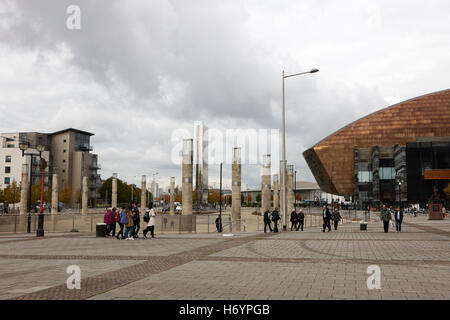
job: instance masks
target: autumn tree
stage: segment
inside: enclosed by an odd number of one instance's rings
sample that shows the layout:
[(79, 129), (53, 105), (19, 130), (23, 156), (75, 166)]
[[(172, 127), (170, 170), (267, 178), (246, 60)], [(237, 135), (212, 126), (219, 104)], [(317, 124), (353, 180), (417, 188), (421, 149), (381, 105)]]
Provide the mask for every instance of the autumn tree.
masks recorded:
[(18, 186), (16, 181), (14, 181), (4, 189), (3, 194), (3, 201), (0, 201), (0, 202), (4, 202), (10, 204), (16, 203), (20, 202), (20, 187)]
[(61, 202), (62, 202), (65, 204), (70, 204), (71, 200), (71, 189), (67, 181), (65, 181), (63, 187), (60, 197)]

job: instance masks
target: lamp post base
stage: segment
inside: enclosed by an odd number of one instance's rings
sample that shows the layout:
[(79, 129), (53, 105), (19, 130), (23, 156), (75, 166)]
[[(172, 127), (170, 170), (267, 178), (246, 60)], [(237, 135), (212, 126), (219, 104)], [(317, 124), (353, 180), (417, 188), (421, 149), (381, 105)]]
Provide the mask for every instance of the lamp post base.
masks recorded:
[(36, 236), (39, 237), (43, 237), (44, 235), (44, 216), (43, 214), (39, 214), (38, 219), (38, 228), (36, 232)]

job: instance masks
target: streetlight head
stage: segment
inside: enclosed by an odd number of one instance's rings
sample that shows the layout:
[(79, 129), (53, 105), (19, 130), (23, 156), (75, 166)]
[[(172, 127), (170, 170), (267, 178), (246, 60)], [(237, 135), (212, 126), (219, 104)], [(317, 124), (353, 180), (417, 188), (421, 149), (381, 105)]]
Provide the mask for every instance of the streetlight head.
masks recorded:
[(42, 152), (45, 150), (45, 146), (43, 145), (38, 145), (36, 148), (37, 151)]
[(25, 151), (28, 149), (28, 144), (24, 142), (20, 143), (19, 142), (19, 146), (20, 150)]
[(314, 73), (319, 72), (319, 70), (315, 68), (314, 68), (312, 69), (311, 69), (310, 73)]

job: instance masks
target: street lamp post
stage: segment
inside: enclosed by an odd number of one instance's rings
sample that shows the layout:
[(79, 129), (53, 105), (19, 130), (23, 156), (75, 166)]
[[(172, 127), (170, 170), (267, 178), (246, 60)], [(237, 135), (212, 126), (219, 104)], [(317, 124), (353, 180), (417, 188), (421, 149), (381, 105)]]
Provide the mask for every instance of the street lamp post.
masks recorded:
[(282, 175), (283, 181), (282, 185), (283, 195), (283, 206), (284, 224), (283, 229), (287, 231), (288, 229), (287, 227), (289, 223), (288, 220), (288, 214), (286, 213), (287, 207), (286, 184), (286, 152), (285, 129), (285, 79), (291, 77), (312, 73), (318, 72), (320, 70), (314, 68), (309, 71), (295, 74), (285, 75), (284, 69), (282, 72)]
[(40, 154), (28, 153), (24, 153), (28, 148), (28, 144), (23, 142), (19, 143), (19, 148), (22, 152), (22, 157), (26, 156), (30, 156), (30, 178), (29, 182), (28, 203), (28, 210), (27, 229), (27, 233), (31, 233), (31, 210), (32, 206), (31, 201), (32, 174), (33, 159), (38, 156), (41, 161), (42, 176), (41, 189), (41, 204), (38, 223), (38, 228), (36, 236), (43, 236), (44, 234), (43, 226), (44, 222), (43, 209), (43, 187), (44, 171), (46, 166), (46, 162), (42, 157), (42, 153), (45, 149), (45, 146), (41, 145), (37, 145), (36, 149)]

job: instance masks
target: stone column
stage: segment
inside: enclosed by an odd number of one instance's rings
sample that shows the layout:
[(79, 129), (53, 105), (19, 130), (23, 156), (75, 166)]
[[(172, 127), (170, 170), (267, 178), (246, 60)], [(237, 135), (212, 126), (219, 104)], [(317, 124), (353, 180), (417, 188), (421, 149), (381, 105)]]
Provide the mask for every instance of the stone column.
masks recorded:
[(146, 179), (146, 175), (142, 175), (141, 184), (141, 213), (144, 214), (147, 206), (147, 198)]
[(82, 180), (83, 184), (82, 201), (82, 215), (87, 215), (88, 203), (88, 178), (85, 176), (84, 175)]
[(233, 231), (240, 232), (241, 230), (241, 148), (233, 148), (232, 176), (232, 225)]
[(288, 165), (287, 168), (287, 181), (286, 185), (287, 189), (287, 214), (290, 215), (294, 208), (294, 188), (293, 184), (294, 166), (292, 165)]
[(274, 202), (273, 206), (274, 210), (276, 208), (280, 209), (279, 194), (279, 187), (278, 174), (275, 174), (273, 178), (273, 202)]
[(28, 171), (29, 169), (28, 164), (22, 164), (22, 169), (21, 188), (20, 209), (20, 215), (23, 215), (27, 213), (28, 209), (27, 205), (28, 203), (28, 190), (29, 184)]
[(182, 183), (182, 214), (187, 215), (192, 215), (192, 206), (193, 176), (193, 139), (183, 139), (183, 152), (182, 175), (183, 180)]
[(174, 199), (175, 195), (174, 193), (175, 185), (175, 177), (171, 177), (170, 180), (170, 215), (174, 215)]
[(264, 155), (263, 158), (262, 178), (261, 199), (261, 213), (263, 213), (270, 209), (271, 199), (271, 177), (270, 173), (271, 167), (270, 169), (271, 163), (271, 156), (269, 155)]
[(59, 205), (58, 196), (59, 196), (58, 193), (59, 189), (58, 188), (58, 174), (53, 174), (52, 183), (52, 190), (51, 209), (51, 214), (57, 214), (58, 212), (58, 203)]
[[(280, 205), (280, 216), (282, 220), (282, 225), (285, 225), (285, 214), (284, 203), (283, 199), (284, 199), (283, 180), (283, 160), (281, 160), (280, 163), (280, 199), (279, 197)], [(287, 177), (287, 174), (286, 175)]]
[(112, 199), (111, 206), (117, 208), (117, 173), (113, 173), (112, 184)]

